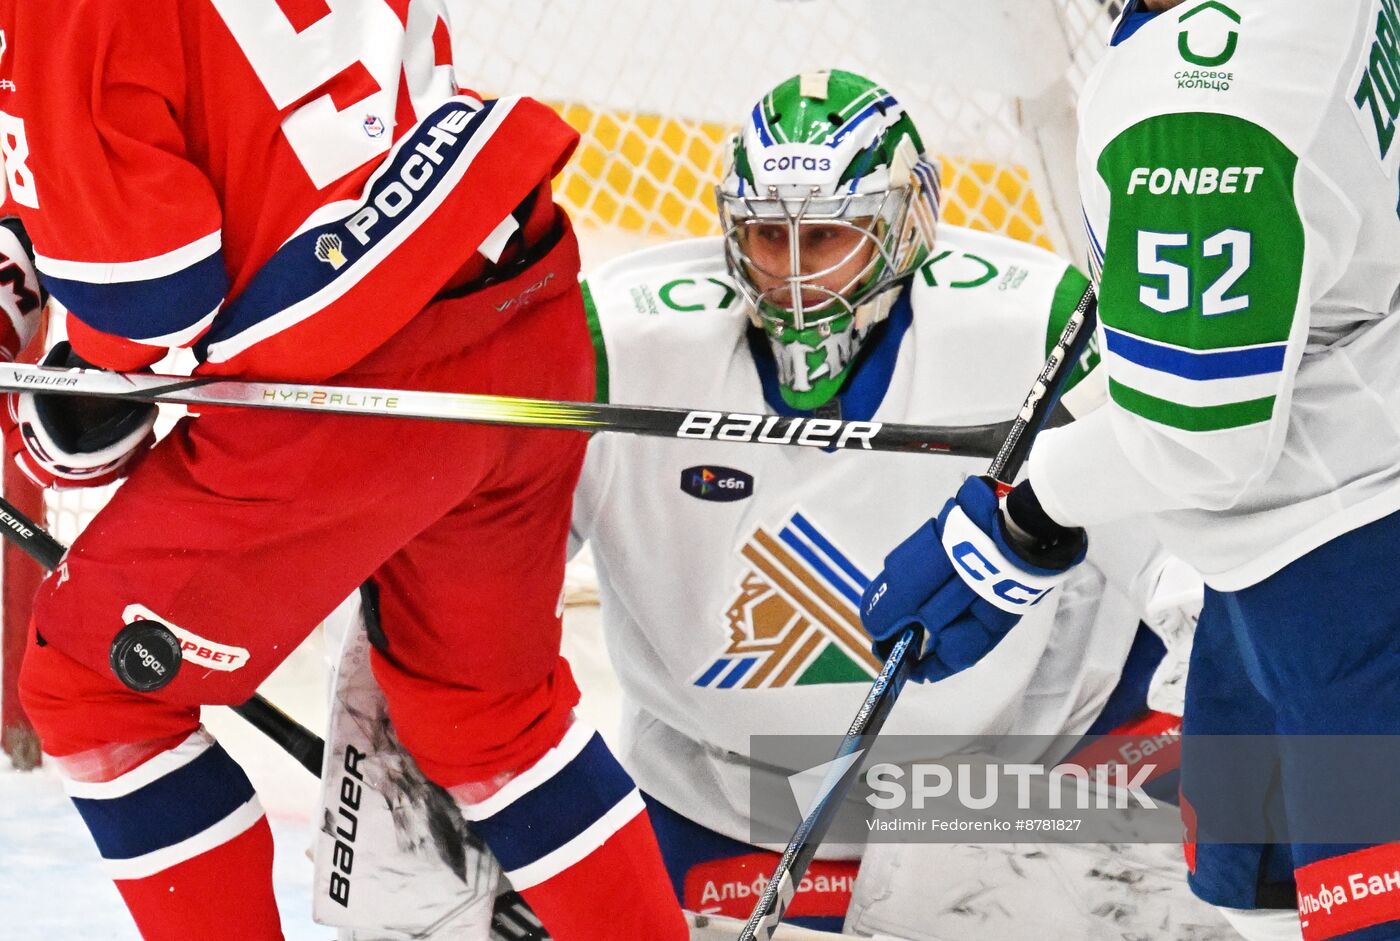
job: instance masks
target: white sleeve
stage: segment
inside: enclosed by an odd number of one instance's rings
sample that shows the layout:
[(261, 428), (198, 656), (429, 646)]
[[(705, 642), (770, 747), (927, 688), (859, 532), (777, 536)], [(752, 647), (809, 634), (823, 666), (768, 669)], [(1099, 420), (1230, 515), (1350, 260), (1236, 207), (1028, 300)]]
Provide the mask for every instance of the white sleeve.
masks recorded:
[(613, 476), (612, 469), (616, 448), (612, 447), (613, 433), (602, 432), (594, 434), (588, 445), (584, 465), (574, 496), (567, 554), (569, 559), (574, 558), (592, 535), (599, 520), (604, 514), (604, 507)]
[[(1119, 133), (1080, 172), (1086, 218), (1102, 264), (1099, 282), (1100, 320), (1097, 336), (1111, 401), (1069, 427), (1047, 431), (1036, 444), (1027, 472), (1046, 511), (1061, 524), (1087, 526), (1127, 516), (1181, 510), (1228, 511), (1270, 478), (1284, 450), (1297, 373), (1309, 340), (1313, 305), (1345, 267), (1358, 226), (1327, 179), (1262, 126), (1229, 114), (1157, 114)], [(1226, 216), (1212, 198), (1174, 192), (1152, 196), (1140, 168), (1162, 165), (1223, 167), (1242, 160), (1254, 175), (1236, 190)]]

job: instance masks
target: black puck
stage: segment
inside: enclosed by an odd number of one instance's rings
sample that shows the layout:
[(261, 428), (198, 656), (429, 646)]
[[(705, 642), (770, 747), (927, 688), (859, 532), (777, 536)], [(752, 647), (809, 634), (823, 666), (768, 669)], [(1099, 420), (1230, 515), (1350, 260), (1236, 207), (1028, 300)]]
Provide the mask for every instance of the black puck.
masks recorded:
[(168, 627), (158, 621), (142, 620), (127, 624), (114, 638), (110, 652), (110, 663), (114, 672), (124, 685), (137, 692), (152, 692), (165, 686), (174, 679), (182, 659), (180, 642)]

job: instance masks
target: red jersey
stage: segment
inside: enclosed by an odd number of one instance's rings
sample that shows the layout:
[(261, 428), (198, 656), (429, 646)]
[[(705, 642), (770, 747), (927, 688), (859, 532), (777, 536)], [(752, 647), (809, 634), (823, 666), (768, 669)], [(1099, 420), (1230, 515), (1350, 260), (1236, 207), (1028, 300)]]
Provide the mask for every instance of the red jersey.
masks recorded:
[(378, 346), (444, 288), (475, 250), (492, 259), (517, 225), (510, 212), (568, 159), (577, 135), (549, 109), (527, 97), (486, 102), (457, 89), (451, 60), (447, 0), (66, 0), (59, 2), (0, 1), (0, 138), (8, 206), (17, 209), (31, 234), (46, 286), (71, 312), (69, 333), (79, 354), (99, 365), (128, 369), (156, 361), (171, 347), (194, 346), (205, 373), (316, 380), (338, 373)]

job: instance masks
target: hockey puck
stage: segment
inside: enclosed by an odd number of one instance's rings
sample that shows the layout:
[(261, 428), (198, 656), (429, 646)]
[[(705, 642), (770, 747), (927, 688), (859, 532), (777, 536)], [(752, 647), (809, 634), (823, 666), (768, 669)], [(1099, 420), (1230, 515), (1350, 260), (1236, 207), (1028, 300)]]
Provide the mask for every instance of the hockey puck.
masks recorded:
[(165, 686), (174, 679), (182, 659), (180, 642), (169, 628), (157, 621), (141, 620), (126, 625), (115, 637), (110, 650), (110, 663), (114, 672), (124, 685), (137, 692), (152, 692)]

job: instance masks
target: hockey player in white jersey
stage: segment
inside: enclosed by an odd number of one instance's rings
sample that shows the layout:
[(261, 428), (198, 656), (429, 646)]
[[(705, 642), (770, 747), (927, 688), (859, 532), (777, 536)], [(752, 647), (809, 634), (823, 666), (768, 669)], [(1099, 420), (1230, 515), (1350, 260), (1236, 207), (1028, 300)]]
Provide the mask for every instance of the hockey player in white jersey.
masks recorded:
[[(1169, 548), (1200, 571), (1208, 586), (1187, 689), (1185, 732), (1268, 735), (1262, 774), (1239, 763), (1229, 774), (1187, 749), (1182, 788), (1193, 890), (1224, 909), (1251, 938), (1400, 939), (1400, 847), (1394, 827), (1380, 828), (1375, 810), (1392, 805), (1394, 772), (1359, 773), (1309, 754), (1302, 735), (1367, 735), (1372, 753), (1400, 733), (1400, 607), (1390, 570), (1400, 546), (1400, 221), (1397, 217), (1400, 5), (1393, 0), (1141, 0), (1126, 8), (1107, 55), (1087, 84), (1080, 106), (1080, 185), (1101, 297), (1101, 331), (1111, 403), (1083, 421), (1041, 436), (1025, 481), (1008, 495), (1001, 515), (984, 484), (969, 482), (936, 520), (892, 552), (868, 602), (867, 626), (886, 637), (910, 614), (928, 629), (927, 657), (937, 659), (941, 637), (979, 619), (992, 637), (1003, 629), (969, 611), (976, 593), (937, 546), (946, 519), (984, 510), (989, 530), (1014, 533), (1018, 558), (1002, 558), (1010, 568), (1045, 564), (1045, 549), (1078, 543), (1078, 527), (1147, 512)], [(1359, 799), (1357, 789), (1379, 773), (1392, 791), (1382, 802)], [(1256, 835), (1220, 838), (1246, 812)]]
[[(1012, 417), (1088, 281), (1059, 257), (1024, 243), (938, 223), (938, 173), (901, 103), (885, 89), (849, 72), (798, 75), (773, 89), (748, 114), (717, 197), (725, 236), (670, 244), (626, 256), (593, 273), (584, 285), (598, 354), (598, 398), (609, 402), (951, 425), (997, 422)], [(752, 761), (749, 736), (762, 733), (834, 734), (846, 727), (880, 666), (859, 624), (858, 598), (912, 511), (986, 466), (973, 457), (832, 452), (601, 434), (593, 438), (573, 510), (575, 541), (590, 541), (598, 572), (607, 645), (625, 696), (620, 754), (647, 798), (677, 894), (688, 909), (746, 918), (778, 854), (750, 844), (749, 778), (793, 773)], [(821, 851), (787, 914), (804, 925), (910, 939), (1115, 938), (1123, 920), (1174, 936), (1208, 938), (1224, 928), (1186, 892), (1177, 848), (872, 845), (859, 878), (859, 847)], [(1136, 630), (1165, 564), (1145, 531), (1128, 525), (1115, 551), (1081, 568), (1065, 591), (1018, 627), (1018, 639), (955, 678), (908, 687), (885, 732), (961, 735), (1175, 732), (1176, 718), (1147, 711), (1140, 693), (1161, 649)], [(1174, 597), (1153, 610), (1162, 625), (1192, 620), (1193, 606)], [(1079, 412), (1099, 402), (1091, 372), (1064, 400)], [(1125, 662), (1138, 682), (1137, 702), (1124, 694)]]

